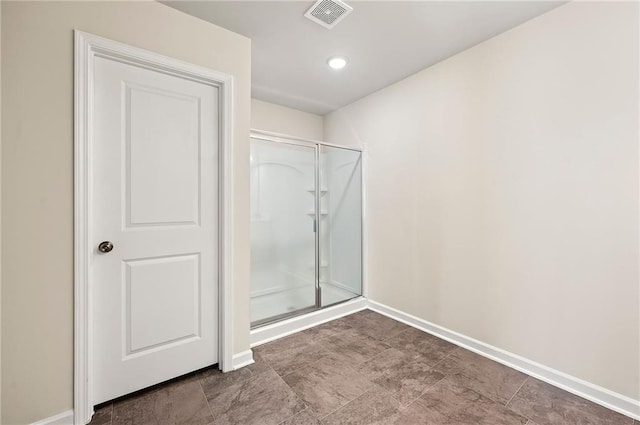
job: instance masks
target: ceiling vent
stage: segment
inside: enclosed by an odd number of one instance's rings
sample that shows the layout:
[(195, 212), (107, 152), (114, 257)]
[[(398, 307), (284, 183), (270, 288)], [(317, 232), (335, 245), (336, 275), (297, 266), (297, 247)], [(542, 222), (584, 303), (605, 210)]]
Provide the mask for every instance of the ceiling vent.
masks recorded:
[(305, 14), (304, 16), (316, 23), (328, 29), (332, 28), (345, 17), (353, 11), (353, 8), (342, 1), (338, 0), (318, 0)]

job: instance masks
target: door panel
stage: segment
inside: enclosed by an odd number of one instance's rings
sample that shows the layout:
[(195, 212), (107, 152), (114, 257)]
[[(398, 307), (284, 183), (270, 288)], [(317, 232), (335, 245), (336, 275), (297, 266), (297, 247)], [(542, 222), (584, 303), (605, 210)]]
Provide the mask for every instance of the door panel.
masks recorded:
[(100, 403), (218, 362), (217, 300), (218, 286), (218, 108), (218, 88), (201, 83), (97, 56), (94, 66), (92, 172), (92, 235), (96, 248), (101, 241), (111, 241), (115, 247), (108, 253), (94, 252), (91, 271), (94, 313), (94, 403)]
[(123, 301), (125, 306), (124, 333), (127, 339), (125, 356), (137, 355), (146, 351), (162, 348), (170, 344), (186, 343), (200, 336), (199, 326), (200, 308), (199, 296), (201, 283), (199, 277), (200, 260), (198, 253), (160, 258), (128, 261), (123, 262), (125, 269)]
[(126, 200), (127, 226), (174, 224), (198, 224), (199, 202), (200, 148), (199, 131), (199, 98), (194, 96), (182, 96), (178, 94), (148, 87), (135, 86), (125, 83), (126, 97), (125, 102), (125, 125), (126, 187)]

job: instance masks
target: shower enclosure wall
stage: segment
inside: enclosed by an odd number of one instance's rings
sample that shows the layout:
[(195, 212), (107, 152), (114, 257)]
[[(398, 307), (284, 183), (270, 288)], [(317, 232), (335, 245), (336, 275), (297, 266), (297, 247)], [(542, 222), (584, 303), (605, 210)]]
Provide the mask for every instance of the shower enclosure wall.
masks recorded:
[(362, 160), (360, 151), (316, 142), (309, 142), (254, 132), (251, 137), (251, 321), (253, 327), (336, 304), (362, 295)]

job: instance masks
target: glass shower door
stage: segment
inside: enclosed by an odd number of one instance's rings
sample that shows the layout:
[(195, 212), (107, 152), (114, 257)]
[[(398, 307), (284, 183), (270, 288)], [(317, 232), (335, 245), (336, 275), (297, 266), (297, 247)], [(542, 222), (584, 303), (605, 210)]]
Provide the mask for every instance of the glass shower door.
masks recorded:
[(362, 295), (362, 155), (360, 151), (343, 148), (321, 145), (319, 153), (321, 219), (320, 220), (319, 255), (319, 278), (321, 293), (321, 306), (325, 307)]
[(316, 308), (316, 238), (315, 233), (316, 147), (292, 143), (275, 142), (251, 137), (250, 173), (251, 183), (251, 218), (251, 325), (255, 326)]

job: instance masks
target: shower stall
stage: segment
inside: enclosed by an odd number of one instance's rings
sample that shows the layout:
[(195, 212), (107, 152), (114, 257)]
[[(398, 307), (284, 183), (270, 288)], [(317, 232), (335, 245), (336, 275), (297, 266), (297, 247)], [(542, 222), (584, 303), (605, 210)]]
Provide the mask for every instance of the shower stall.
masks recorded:
[(250, 145), (251, 225), (251, 326), (255, 327), (330, 306), (362, 295), (362, 154), (360, 150), (265, 133), (252, 132)]

